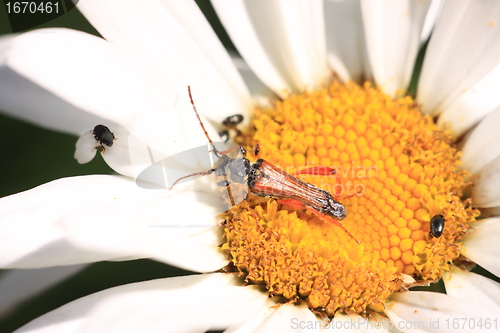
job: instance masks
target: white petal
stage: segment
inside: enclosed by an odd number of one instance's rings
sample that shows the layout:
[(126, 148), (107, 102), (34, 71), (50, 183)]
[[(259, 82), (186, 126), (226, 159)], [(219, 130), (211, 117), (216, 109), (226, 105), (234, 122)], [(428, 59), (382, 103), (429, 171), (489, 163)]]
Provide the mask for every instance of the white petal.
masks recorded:
[(221, 200), (208, 193), (176, 190), (172, 191), (157, 191), (140, 188), (131, 180), (114, 176), (84, 176), (57, 180), (28, 191), (0, 199), (0, 228), (1, 266), (9, 268), (33, 268), (83, 263), (106, 260), (126, 260), (135, 258), (152, 257), (187, 269), (203, 271), (213, 271), (227, 264), (225, 257), (217, 248), (219, 241), (214, 234), (218, 219), (214, 217), (226, 209), (216, 203)]
[[(256, 317), (240, 325), (235, 325), (227, 329), (224, 333), (238, 333), (283, 331), (286, 327), (290, 326), (293, 331), (314, 331), (317, 329), (321, 331), (327, 331), (332, 330), (344, 332), (380, 332), (382, 333), (389, 332), (387, 322), (368, 320), (358, 315), (346, 315), (336, 314), (334, 319), (331, 321), (327, 318), (321, 320), (311, 317), (311, 311), (304, 306), (297, 307), (289, 304), (274, 317), (274, 313), (283, 306), (278, 306), (270, 300), (268, 303)], [(287, 320), (287, 316), (289, 312), (294, 312), (300, 315), (292, 315), (287, 324), (280, 323), (281, 320)]]
[(20, 303), (46, 290), (60, 282), (78, 273), (89, 265), (75, 265), (73, 266), (56, 267), (36, 269), (29, 269), (9, 270), (0, 275), (0, 295), (3, 295), (0, 299), (0, 318), (4, 316), (14, 309)]
[(446, 288), (446, 292), (448, 295), (474, 303), (479, 306), (483, 306), (497, 313), (500, 313), (500, 285), (499, 283), (478, 274), (454, 268), (451, 273), (446, 273), (443, 279)]
[[(406, 332), (415, 333), (423, 333), (434, 332), (429, 329), (425, 330), (419, 328), (425, 326), (421, 320), (409, 321), (402, 318), (397, 315), (393, 312), (384, 311), (389, 318), (382, 322), (382, 327), (386, 327), (390, 329), (391, 333), (408, 333)], [(399, 329), (398, 327), (404, 327)]]
[(498, 141), (500, 138), (500, 132), (497, 130), (500, 125), (500, 106), (483, 119), (479, 125), (473, 130), (471, 135), (467, 139), (462, 149), (462, 168), (470, 173), (475, 174), (487, 164), (500, 155), (500, 145), (498, 145)]
[(323, 6), (322, 1), (292, 1), (280, 0), (250, 1), (246, 2), (242, 0), (235, 1), (214, 0), (212, 3), (221, 21), (239, 52), (260, 79), (278, 95), (284, 96), (285, 92), (310, 90), (320, 87), (328, 77), (326, 54), (326, 45), (324, 25)]
[[(17, 101), (12, 98), (32, 99), (31, 95), (8, 95), (9, 89), (0, 96), (4, 101), (2, 107), (15, 116), (34, 122), (38, 125), (79, 135), (101, 123), (120, 124), (125, 127), (131, 127), (139, 120), (166, 113), (175, 105), (178, 95), (169, 90), (165, 82), (147, 73), (119, 49), (102, 39), (82, 32), (66, 29), (40, 29), (2, 40), (0, 48), (4, 51), (2, 64), (8, 80), (14, 72), (31, 81), (47, 91), (74, 106), (68, 110), (59, 109), (49, 110), (46, 105), (29, 105), (29, 109), (22, 111), (21, 106), (27, 106), (25, 101)], [(32, 92), (32, 88), (21, 92)]]
[[(154, 156), (165, 156), (165, 153), (156, 151), (152, 147), (160, 148), (160, 145), (168, 151), (173, 145), (165, 145), (165, 142), (155, 141), (146, 143), (134, 135), (127, 129), (118, 125), (109, 125), (108, 128), (114, 136), (113, 145), (110, 147), (104, 144), (100, 144), (99, 140), (96, 139), (93, 129), (87, 131), (80, 136), (76, 143), (76, 148), (74, 156), (80, 164), (88, 163), (94, 158), (99, 147), (101, 155), (106, 162), (113, 170), (122, 175), (135, 178), (144, 170), (154, 163)], [(167, 189), (163, 178), (161, 179), (154, 179), (159, 188)], [(180, 138), (182, 134), (175, 131), (173, 134)], [(179, 130), (180, 127), (176, 126), (175, 129)], [(167, 130), (166, 133), (172, 133)], [(155, 128), (150, 129), (155, 131)], [(135, 134), (139, 131), (134, 131)]]
[(361, 1), (367, 48), (371, 66), (376, 83), (389, 95), (393, 96), (399, 88), (404, 91), (408, 88), (417, 54), (420, 46), (420, 38), (422, 29), (431, 0), (421, 1), (382, 0), (376, 1), (371, 0), (365, 1)]
[[(135, 172), (139, 171), (167, 157), (171, 157), (180, 153), (183, 158), (185, 154), (192, 154), (192, 158), (184, 161), (186, 173), (205, 171), (212, 166), (206, 164), (208, 151), (213, 149), (207, 147), (207, 139), (200, 125), (187, 96), (178, 102), (176, 107), (169, 110), (169, 113), (145, 120), (136, 124), (130, 132), (117, 133), (123, 138), (115, 143), (122, 152), (118, 152), (117, 158), (122, 158), (124, 163), (129, 161)], [(205, 129), (211, 138), (217, 143), (218, 134), (209, 123), (202, 118)], [(120, 153), (130, 156), (119, 157)], [(197, 95), (193, 95), (196, 101)], [(138, 173), (134, 173), (135, 178)], [(203, 146), (207, 148), (198, 148)]]
[(483, 218), (492, 217), (496, 217), (500, 216), (500, 206), (494, 206), (496, 207), (482, 208), (481, 211), (481, 217)]
[(498, 259), (500, 256), (500, 250), (497, 245), (500, 234), (500, 218), (487, 218), (470, 225), (471, 227), (468, 232), (463, 238), (463, 246), (465, 247), (466, 251), (464, 255), (495, 275), (500, 277), (500, 263)]
[(340, 330), (343, 332), (374, 332), (387, 333), (391, 332), (386, 328), (388, 323), (378, 320), (368, 320), (358, 315), (346, 315), (336, 314), (332, 321), (324, 330), (328, 331), (328, 329)]
[(134, 0), (97, 1), (91, 0), (78, 2), (78, 8), (106, 40), (122, 49), (143, 65), (150, 74), (159, 76), (161, 80), (180, 94), (184, 94), (186, 85), (191, 85), (197, 92), (197, 104), (200, 112), (220, 123), (228, 115), (238, 113), (247, 115), (251, 107), (251, 102), (247, 89), (233, 65), (229, 56), (194, 1), (143, 0), (140, 7)]
[(422, 29), (422, 33), (420, 37), (421, 43), (423, 44), (427, 41), (433, 30), (437, 19), (440, 13), (444, 0), (432, 0), (427, 13)]
[(131, 284), (113, 288), (84, 297), (63, 306), (43, 316), (36, 319), (20, 329), (19, 332), (42, 332), (48, 330), (52, 332), (136, 332), (140, 331), (149, 332), (165, 332), (165, 327), (170, 332), (185, 331), (189, 329), (197, 331), (203, 331), (211, 328), (226, 327), (234, 323), (240, 322), (252, 317), (264, 306), (267, 296), (251, 287), (242, 287), (232, 286), (235, 276), (231, 274), (208, 274), (166, 279), (161, 279)]
[(464, 92), (470, 89), (493, 69), (500, 61), (500, 43), (496, 42), (500, 39), (500, 31), (498, 27), (500, 23), (500, 2), (494, 0), (484, 1), (467, 0), (462, 1), (448, 1), (444, 4), (428, 46), (425, 57), (419, 82), (417, 99), (423, 106), (423, 112), (434, 115), (440, 114)]
[(224, 331), (224, 333), (244, 333), (259, 332), (263, 332), (259, 328), (260, 325), (276, 311), (278, 307), (276, 303), (269, 299), (268, 299), (265, 306), (261, 309), (259, 313), (252, 318), (242, 323), (235, 324), (230, 326), (229, 328)]
[[(89, 127), (104, 121), (102, 117), (89, 113), (65, 100), (43, 87), (16, 73), (13, 69), (9, 68), (5, 62), (0, 61), (0, 110), (4, 113), (6, 113), (13, 117), (28, 121), (47, 128), (73, 134), (81, 134), (81, 127)], [(11, 46), (9, 42), (13, 37), (12, 36), (0, 38), (0, 52), (2, 53)], [(0, 59), (5, 58), (5, 54), (0, 54)]]
[[(479, 306), (473, 303), (439, 293), (416, 291), (400, 292), (392, 295), (389, 305), (389, 310), (385, 311), (394, 326), (399, 329), (405, 332), (444, 332), (499, 331), (495, 324), (498, 320), (498, 314), (484, 306)], [(485, 329), (484, 324), (488, 320), (491, 325), (489, 329)], [(483, 326), (479, 327), (478, 325), (480, 318)]]
[[(139, 214), (134, 211), (123, 208), (119, 213), (114, 209), (109, 209), (98, 207), (91, 212), (87, 212), (83, 209), (63, 217), (59, 222), (66, 233), (66, 238), (70, 244), (76, 248), (73, 254), (74, 260), (79, 260), (77, 255), (82, 251), (83, 260), (99, 261), (104, 260), (127, 260), (139, 258), (151, 258), (188, 270), (204, 272), (217, 270), (228, 264), (227, 255), (218, 248), (218, 244), (205, 245), (192, 240), (179, 234), (185, 226), (165, 228), (154, 227), (156, 220), (148, 217), (144, 214)], [(217, 229), (213, 228), (205, 232), (217, 233)], [(206, 230), (209, 225), (202, 225)], [(169, 206), (163, 208), (169, 210)]]
[(253, 331), (258, 332), (321, 332), (325, 325), (324, 323), (317, 319), (315, 315), (309, 310), (306, 304), (297, 305), (289, 304), (285, 304), (280, 306), (265, 319), (266, 320)]
[(500, 156), (498, 156), (478, 171), (473, 179), (473, 185), (471, 195), (474, 205), (481, 207), (494, 207), (500, 205)]
[[(165, 145), (165, 142), (154, 141), (143, 142), (144, 138), (139, 139), (126, 128), (117, 125), (113, 127), (109, 127), (115, 138), (111, 147), (105, 147), (100, 151), (103, 158), (108, 165), (114, 170), (120, 174), (135, 178), (145, 169), (150, 165), (154, 163), (150, 155), (154, 154), (159, 155), (158, 149), (164, 148), (166, 150), (173, 145)], [(170, 131), (171, 128), (181, 129), (180, 127), (169, 126), (165, 124), (165, 132), (175, 134), (178, 138), (182, 138), (182, 134), (175, 131)], [(94, 139), (94, 147), (100, 147), (99, 143)], [(75, 158), (78, 152), (78, 141), (75, 154)], [(170, 124), (177, 123), (172, 121)], [(150, 129), (155, 131), (155, 128)], [(79, 140), (84, 136), (84, 134)]]
[(441, 113), (437, 122), (439, 126), (450, 128), (457, 136), (461, 135), (479, 122), (487, 115), (494, 110), (500, 105), (500, 96), (498, 93), (498, 88), (500, 85), (500, 63), (485, 77), (470, 89), (465, 91)]
[[(183, 290), (164, 292), (154, 291), (120, 295), (115, 296), (96, 307), (91, 316), (97, 319), (91, 321), (85, 329), (86, 332), (136, 332), (140, 331), (153, 332), (164, 332), (167, 326), (169, 332), (202, 331), (223, 329), (235, 323), (240, 323), (252, 318), (265, 305), (266, 295), (249, 287), (224, 287), (201, 290), (194, 292), (190, 290)], [(126, 319), (122, 319), (124, 314), (129, 314)], [(193, 315), (197, 317), (193, 321)]]
[[(270, 106), (271, 102), (272, 101), (277, 99), (277, 97), (255, 74), (241, 57), (232, 54), (232, 59), (235, 65), (243, 79), (249, 90), (253, 100), (257, 101), (259, 105), (264, 106)], [(248, 124), (248, 119), (244, 119), (242, 125)]]
[(96, 141), (94, 134), (90, 131), (86, 131), (85, 133), (80, 136), (76, 143), (76, 148), (74, 156), (80, 164), (84, 164), (90, 162), (95, 156), (99, 145)]
[(352, 80), (359, 83), (363, 82), (371, 77), (370, 67), (366, 48), (365, 37), (361, 12), (360, 0), (350, 1), (344, 1), (328, 0), (324, 2), (325, 22), (328, 56), (328, 61), (330, 68), (338, 74), (343, 81), (347, 81)]

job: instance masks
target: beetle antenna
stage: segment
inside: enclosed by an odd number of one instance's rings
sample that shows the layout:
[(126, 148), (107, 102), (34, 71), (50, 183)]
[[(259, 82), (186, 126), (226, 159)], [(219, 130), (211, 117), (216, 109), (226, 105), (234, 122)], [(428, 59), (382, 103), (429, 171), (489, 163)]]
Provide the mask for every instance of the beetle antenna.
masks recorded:
[(211, 169), (205, 172), (201, 172), (193, 173), (189, 175), (182, 177), (178, 179), (170, 186), (169, 190), (171, 190), (180, 180), (188, 178), (195, 176), (201, 176), (210, 175), (213, 171), (214, 173), (215, 169)]
[(188, 84), (188, 92), (193, 109), (205, 134), (210, 144), (215, 155), (219, 158), (221, 158), (221, 156), (219, 156), (218, 151), (215, 146), (213, 142), (209, 136), (202, 122), (193, 100), (190, 87)]

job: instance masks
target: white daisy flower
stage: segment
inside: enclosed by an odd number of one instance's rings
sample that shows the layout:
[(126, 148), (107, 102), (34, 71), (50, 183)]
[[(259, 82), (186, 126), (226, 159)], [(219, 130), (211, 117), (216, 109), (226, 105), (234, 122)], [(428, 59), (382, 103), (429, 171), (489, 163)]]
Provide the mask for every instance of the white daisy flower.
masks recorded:
[[(383, 331), (499, 331), (500, 290), (497, 282), (465, 270), (473, 261), (499, 277), (500, 271), (494, 240), (500, 236), (498, 174), (500, 152), (496, 144), (500, 100), (494, 90), (500, 80), (500, 4), (496, 1), (419, 1), (212, 1), (216, 12), (251, 72), (236, 67), (194, 2), (145, 0), (140, 7), (134, 1), (84, 0), (77, 6), (105, 39), (66, 29), (41, 29), (0, 39), (0, 110), (47, 128), (79, 135), (75, 156), (81, 164), (93, 159), (98, 147), (104, 160), (121, 176), (86, 176), (61, 179), (0, 200), (0, 267), (7, 269), (32, 269), (148, 258), (204, 274), (147, 281), (115, 287), (77, 299), (26, 324), (18, 332), (205, 331), (213, 328), (230, 332), (350, 330)], [(191, 84), (197, 108), (211, 138), (218, 136), (211, 124), (220, 124), (228, 115), (239, 114), (253, 121), (238, 139), (248, 147), (261, 143), (262, 158), (290, 172), (316, 166), (334, 166), (341, 180), (341, 195), (336, 177), (301, 176), (304, 180), (340, 196), (348, 215), (341, 223), (346, 232), (306, 209), (290, 209), (274, 199), (252, 196), (220, 217), (224, 209), (220, 193), (207, 177), (176, 186), (171, 192), (137, 187), (136, 178), (150, 165), (207, 143), (191, 107), (185, 90)], [(409, 85), (418, 51), (432, 31), (419, 78), (416, 100), (402, 94)], [(444, 276), (446, 293), (407, 291), (408, 287), (436, 282)], [(202, 162), (194, 159), (193, 165), (182, 166), (184, 174), (203, 171)], [(491, 217), (476, 221), (482, 210)], [(461, 152), (455, 146), (461, 136)], [(362, 82), (373, 77), (374, 84)]]

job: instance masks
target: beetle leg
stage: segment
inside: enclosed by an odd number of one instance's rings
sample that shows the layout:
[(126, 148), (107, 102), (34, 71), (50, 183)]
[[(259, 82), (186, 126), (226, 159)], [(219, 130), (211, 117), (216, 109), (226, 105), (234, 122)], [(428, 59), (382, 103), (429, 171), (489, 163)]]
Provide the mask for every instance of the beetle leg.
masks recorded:
[(278, 202), (279, 203), (290, 208), (295, 209), (293, 210), (298, 210), (306, 208), (306, 205), (302, 202), (298, 200), (292, 199), (279, 199)]
[(219, 151), (217, 152), (221, 155), (226, 155), (239, 148), (241, 147), (239, 146), (235, 146), (231, 148), (224, 151)]
[(256, 213), (255, 212), (250, 206), (246, 200), (244, 201), (247, 209), (251, 214), (256, 221), (259, 221), (260, 220)]
[(229, 182), (228, 181), (226, 188), (226, 189), (228, 192), (229, 197), (231, 201), (231, 206), (235, 206), (235, 203), (233, 195)]
[(262, 231), (262, 227), (260, 223), (259, 224), (260, 219), (257, 215), (254, 209), (252, 209), (248, 203), (249, 202), (245, 200), (244, 202), (246, 205), (247, 210), (249, 211), (254, 218), (257, 223), (257, 227), (259, 231)]
[(258, 142), (255, 146), (254, 151), (254, 156), (255, 158), (259, 158), (260, 152), (261, 152), (260, 149), (261, 146)]
[(309, 175), (313, 175), (326, 176), (336, 174), (338, 175), (336, 169), (328, 167), (322, 166), (317, 166), (297, 171), (293, 174), (296, 175), (300, 174)]
[(342, 195), (343, 189), (341, 178), (338, 172), (333, 168), (322, 166), (316, 166), (318, 167), (313, 167), (301, 170), (294, 173), (293, 175), (312, 175), (327, 176), (334, 175), (336, 176), (337, 184), (333, 187), (335, 187), (334, 198), (337, 202)]
[(179, 178), (170, 186), (169, 190), (171, 190), (180, 180), (195, 176), (203, 176), (212, 174), (215, 170), (216, 169), (211, 169), (205, 172), (201, 172), (193, 173), (189, 175)]
[(340, 222), (322, 214), (311, 207), (307, 205), (300, 201), (292, 199), (281, 199), (277, 202), (283, 205), (291, 208), (295, 210), (299, 210), (305, 208), (319, 217), (327, 221), (340, 228), (351, 238), (357, 243), (360, 244), (360, 243)]
[(344, 227), (343, 226), (340, 222), (333, 219), (320, 213), (313, 208), (309, 206), (306, 206), (306, 210), (307, 209), (316, 215), (325, 220), (331, 223), (340, 228), (351, 238), (358, 244), (360, 244), (360, 242)]

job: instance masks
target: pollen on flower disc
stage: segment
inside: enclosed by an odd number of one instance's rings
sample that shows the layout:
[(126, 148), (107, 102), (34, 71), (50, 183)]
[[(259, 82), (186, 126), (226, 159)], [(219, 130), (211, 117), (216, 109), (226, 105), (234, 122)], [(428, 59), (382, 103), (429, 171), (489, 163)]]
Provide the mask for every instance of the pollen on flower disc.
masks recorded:
[[(285, 301), (300, 298), (306, 301), (310, 308), (330, 316), (338, 312), (362, 314), (369, 310), (383, 311), (387, 299), (393, 292), (406, 288), (404, 273), (419, 282), (439, 279), (461, 253), (460, 240), (468, 225), (479, 213), (471, 207), (469, 200), (462, 200), (466, 174), (457, 170), (459, 153), (452, 145), (452, 138), (448, 132), (439, 130), (430, 117), (422, 115), (418, 105), (409, 97), (391, 98), (369, 84), (363, 85), (334, 83), (327, 88), (310, 93), (296, 94), (276, 103), (273, 108), (256, 110), (251, 132), (244, 133), (243, 140), (249, 149), (258, 142), (261, 146), (261, 157), (289, 172), (320, 165), (335, 168), (341, 177), (341, 200), (347, 211), (347, 218), (340, 223), (361, 243), (356, 243), (341, 229), (305, 210), (296, 211), (281, 205), (274, 198), (263, 198), (250, 195), (246, 201), (230, 209), (225, 216), (225, 241), (222, 248), (228, 252), (235, 266), (248, 282), (261, 285), (272, 295), (282, 296)], [(336, 177), (301, 175), (301, 179), (332, 193), (337, 185)], [(429, 220), (436, 214), (442, 214), (447, 221), (442, 236), (436, 239), (429, 236)]]

